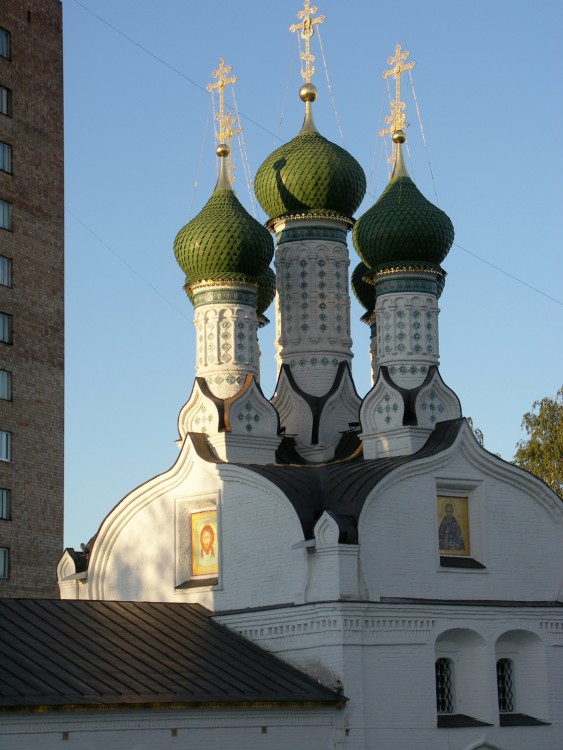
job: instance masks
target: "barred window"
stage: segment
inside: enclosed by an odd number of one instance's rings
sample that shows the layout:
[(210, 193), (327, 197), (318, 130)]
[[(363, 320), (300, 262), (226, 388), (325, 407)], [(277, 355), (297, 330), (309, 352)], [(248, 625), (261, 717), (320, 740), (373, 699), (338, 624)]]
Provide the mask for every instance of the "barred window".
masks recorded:
[(12, 174), (12, 149), (11, 145), (5, 142), (0, 141), (0, 170)]
[(11, 56), (10, 41), (10, 32), (0, 26), (0, 56), (9, 60)]
[(10, 462), (12, 454), (11, 445), (11, 441), (12, 435), (9, 431), (0, 430), (0, 461)]
[(4, 488), (0, 488), (0, 520), (10, 520), (10, 509), (11, 493), (10, 489)]
[(12, 287), (12, 259), (4, 256), (0, 256), (0, 285), (8, 287)]
[(511, 659), (507, 658), (502, 658), (497, 661), (496, 667), (497, 671), (497, 686), (499, 713), (514, 713), (514, 690), (513, 663)]
[(0, 84), (0, 114), (12, 117), (12, 90)]
[(7, 579), (9, 576), (9, 552), (8, 548), (4, 547), (0, 547), (0, 579)]
[(12, 400), (12, 373), (6, 370), (0, 369), (0, 400)]
[(12, 316), (6, 313), (0, 313), (0, 342), (11, 344), (12, 342)]
[(436, 705), (438, 714), (452, 714), (454, 711), (454, 693), (453, 670), (453, 663), (451, 659), (443, 657), (437, 659), (435, 663), (436, 685)]

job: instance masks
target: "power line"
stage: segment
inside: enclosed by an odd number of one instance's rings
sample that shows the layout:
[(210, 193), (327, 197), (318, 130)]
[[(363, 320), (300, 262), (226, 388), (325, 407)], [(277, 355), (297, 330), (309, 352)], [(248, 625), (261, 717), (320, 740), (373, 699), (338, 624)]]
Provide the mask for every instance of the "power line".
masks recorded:
[[(110, 28), (116, 33), (135, 46), (198, 89), (208, 95), (207, 89), (159, 56), (148, 49), (78, 0), (74, 0), (75, 3), (102, 23)], [(562, 306), (562, 301), (546, 293), (469, 250), (454, 242), (454, 246), (464, 252), (535, 292)], [(181, 315), (186, 317), (171, 303), (137, 271), (81, 220), (77, 217), (67, 208), (68, 213), (106, 247)], [(285, 142), (279, 136), (243, 112), (238, 110), (237, 114), (266, 133), (273, 136), (278, 141)], [(370, 196), (375, 198), (378, 196)]]
[(131, 271), (139, 278), (155, 293), (186, 321), (192, 321), (166, 297), (149, 281), (129, 263), (111, 246), (65, 205), (65, 211), (79, 224), (118, 259)]
[[(129, 42), (172, 71), (208, 96), (209, 94), (206, 88), (195, 81), (171, 64), (148, 49), (131, 37), (89, 8), (78, 0), (74, 0), (75, 3), (102, 23), (110, 28)], [(251, 123), (268, 134), (273, 136), (279, 141), (284, 142), (279, 137), (270, 130), (256, 121), (241, 111), (238, 114)]]
[(563, 301), (551, 296), (534, 286), (513, 275), (482, 257), (463, 247), (457, 243), (454, 243), (454, 247), (456, 247), (475, 258), (491, 267), (510, 278), (525, 286), (539, 294), (562, 306), (563, 306)]

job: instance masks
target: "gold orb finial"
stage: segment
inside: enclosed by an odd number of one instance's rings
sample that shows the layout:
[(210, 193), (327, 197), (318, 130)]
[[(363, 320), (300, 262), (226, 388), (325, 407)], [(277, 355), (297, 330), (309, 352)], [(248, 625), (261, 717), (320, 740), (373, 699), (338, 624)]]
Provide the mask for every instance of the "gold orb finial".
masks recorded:
[(395, 131), (394, 131), (392, 135), (392, 141), (396, 144), (401, 144), (405, 142), (406, 140), (406, 135), (404, 131), (405, 130), (399, 129)]
[(312, 83), (308, 82), (301, 87), (299, 91), (299, 96), (303, 102), (313, 102), (317, 99), (318, 93), (316, 86)]
[(228, 145), (224, 143), (220, 143), (216, 148), (216, 153), (218, 157), (224, 158), (228, 156), (230, 152)]

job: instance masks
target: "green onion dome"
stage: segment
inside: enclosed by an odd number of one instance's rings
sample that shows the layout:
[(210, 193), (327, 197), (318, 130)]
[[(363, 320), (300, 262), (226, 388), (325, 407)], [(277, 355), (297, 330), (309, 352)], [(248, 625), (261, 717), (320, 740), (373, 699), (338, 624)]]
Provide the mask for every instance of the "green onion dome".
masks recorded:
[(351, 284), (354, 294), (358, 301), (366, 310), (368, 314), (374, 313), (376, 296), (375, 291), (375, 286), (364, 280), (366, 275), (370, 274), (370, 269), (361, 261), (353, 271), (351, 278)]
[(200, 281), (216, 280), (254, 282), (272, 260), (274, 249), (271, 233), (244, 209), (231, 187), (226, 170), (226, 157), (229, 152), (227, 146), (218, 146), (217, 152), (221, 159), (221, 170), (215, 190), (201, 212), (178, 232), (174, 244), (175, 257), (186, 276), (187, 286)]
[(357, 220), (353, 232), (353, 241), (357, 251), (364, 262), (372, 271), (383, 270), (406, 264), (440, 271), (440, 264), (446, 256), (454, 240), (454, 228), (448, 216), (424, 197), (409, 176), (404, 163), (401, 147), (399, 143), (395, 169), (387, 187), (374, 205)]
[(314, 86), (308, 83), (309, 89), (302, 95), (308, 84), (301, 88), (300, 96), (306, 103), (306, 113), (303, 128), (297, 136), (269, 155), (257, 171), (254, 184), (256, 197), (271, 221), (283, 217), (294, 217), (344, 218), (349, 220), (360, 205), (366, 190), (366, 179), (362, 167), (346, 150), (326, 139), (317, 131), (312, 118), (311, 103), (316, 97), (316, 89), (313, 96)]
[(257, 278), (256, 282), (258, 286), (257, 301), (257, 312), (259, 323), (263, 325), (267, 324), (269, 321), (264, 314), (274, 299), (276, 292), (276, 277), (274, 272), (270, 267), (266, 267)]

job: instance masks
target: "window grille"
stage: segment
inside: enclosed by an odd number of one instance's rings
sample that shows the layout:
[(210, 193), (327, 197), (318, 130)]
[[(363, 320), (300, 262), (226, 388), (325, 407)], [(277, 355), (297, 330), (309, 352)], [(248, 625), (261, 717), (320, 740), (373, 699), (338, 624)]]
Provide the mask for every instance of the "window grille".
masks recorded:
[(0, 27), (0, 57), (10, 59), (10, 32), (5, 29)]
[(12, 399), (12, 373), (6, 370), (0, 370), (0, 400), (8, 400), (8, 401)]
[(7, 343), (12, 343), (12, 316), (6, 313), (0, 313), (0, 342)]
[(438, 714), (452, 714), (454, 711), (453, 688), (453, 664), (451, 660), (447, 658), (438, 658), (435, 663), (436, 683), (436, 705)]
[(12, 287), (12, 259), (4, 256), (0, 256), (0, 285), (8, 287)]
[(513, 664), (512, 659), (502, 658), (497, 661), (497, 687), (499, 710), (500, 713), (514, 713)]
[(5, 520), (10, 520), (10, 509), (11, 491), (6, 488), (0, 488), (0, 519)]
[(8, 548), (0, 547), (0, 579), (7, 579), (9, 576), (9, 552)]
[(0, 85), (0, 114), (8, 116), (12, 116), (12, 90), (2, 85)]
[(0, 228), (8, 230), (12, 230), (12, 204), (7, 201), (0, 199)]
[(0, 141), (0, 170), (11, 174), (12, 170), (12, 148), (10, 144)]
[(11, 438), (12, 436), (10, 432), (2, 430), (0, 430), (0, 461), (11, 462)]

